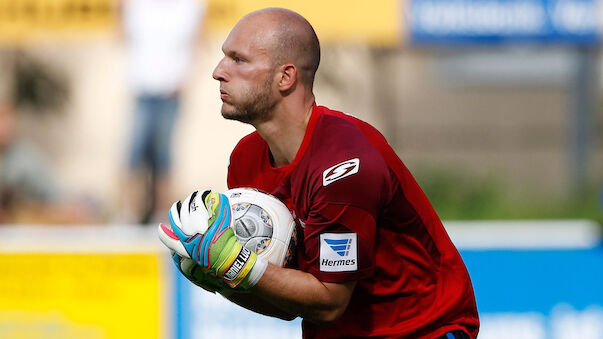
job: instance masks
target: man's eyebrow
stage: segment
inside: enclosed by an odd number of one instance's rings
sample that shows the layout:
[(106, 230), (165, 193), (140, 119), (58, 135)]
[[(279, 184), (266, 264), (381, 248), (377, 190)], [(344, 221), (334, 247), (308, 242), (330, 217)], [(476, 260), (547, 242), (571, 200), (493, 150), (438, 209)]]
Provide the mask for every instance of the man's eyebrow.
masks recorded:
[(223, 49), (223, 53), (227, 56), (232, 58), (237, 57), (239, 57), (245, 59), (248, 57), (243, 53), (239, 51), (233, 50)]

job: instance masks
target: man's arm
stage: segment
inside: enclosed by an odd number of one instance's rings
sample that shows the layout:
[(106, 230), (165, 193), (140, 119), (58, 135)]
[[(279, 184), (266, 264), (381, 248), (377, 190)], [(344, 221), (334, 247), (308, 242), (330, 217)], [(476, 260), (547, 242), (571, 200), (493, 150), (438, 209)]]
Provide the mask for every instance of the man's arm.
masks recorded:
[(229, 293), (222, 293), (222, 296), (229, 300), (231, 302), (256, 313), (268, 316), (277, 318), (288, 321), (294, 320), (297, 316), (284, 311), (272, 304), (262, 299), (255, 295), (250, 293), (245, 293), (231, 292)]
[[(356, 282), (334, 283), (322, 282), (311, 274), (294, 269), (284, 268), (269, 264), (264, 274), (257, 284), (249, 290), (248, 294), (234, 294), (227, 297), (230, 301), (255, 312), (287, 320), (291, 320), (298, 316), (315, 323), (329, 323), (341, 316), (347, 307)], [(257, 297), (261, 298), (260, 303)]]
[[(334, 283), (322, 282), (310, 273), (274, 265), (239, 244), (233, 231), (230, 227), (231, 208), (225, 195), (207, 191), (202, 194), (194, 192), (183, 201), (174, 203), (170, 209), (170, 227), (163, 224), (159, 224), (159, 238), (169, 248), (183, 257), (192, 259), (196, 264), (213, 273), (215, 278), (223, 279), (227, 285), (237, 289), (244, 290), (283, 311), (285, 315), (300, 316), (309, 321), (320, 323), (328, 323), (338, 318), (346, 309), (356, 282)], [(280, 316), (280, 312), (261, 308), (262, 304), (246, 303), (244, 297), (237, 301), (233, 297), (236, 303), (259, 313)]]

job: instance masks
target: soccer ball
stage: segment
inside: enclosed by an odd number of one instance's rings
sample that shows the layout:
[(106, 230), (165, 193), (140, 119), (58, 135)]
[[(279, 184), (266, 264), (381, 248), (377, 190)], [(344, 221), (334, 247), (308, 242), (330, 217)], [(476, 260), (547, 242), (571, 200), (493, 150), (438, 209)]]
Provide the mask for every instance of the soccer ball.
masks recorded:
[(232, 228), (240, 244), (276, 265), (285, 266), (292, 261), (296, 242), (295, 219), (287, 207), (280, 200), (275, 197), (252, 188), (235, 188), (223, 193), (228, 197), (231, 207), (234, 221)]

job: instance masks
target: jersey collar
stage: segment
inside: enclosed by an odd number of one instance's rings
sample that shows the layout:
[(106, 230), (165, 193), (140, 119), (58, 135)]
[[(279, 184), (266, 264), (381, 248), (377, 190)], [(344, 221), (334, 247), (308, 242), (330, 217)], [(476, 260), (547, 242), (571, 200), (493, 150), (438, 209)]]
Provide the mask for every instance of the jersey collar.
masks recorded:
[[(272, 170), (285, 171), (292, 170), (299, 162), (305, 153), (309, 145), (312, 138), (313, 133), (319, 118), (322, 113), (322, 106), (317, 106), (314, 101), (312, 109), (312, 112), (301, 144), (292, 163), (287, 165), (276, 168), (269, 164), (268, 165)], [(266, 153), (267, 151), (270, 158), (269, 152), (270, 152), (267, 142), (266, 144)]]
[(297, 165), (305, 153), (309, 145), (313, 135), (316, 124), (322, 112), (321, 107), (316, 105), (316, 101), (313, 104), (311, 116), (308, 123), (304, 137), (295, 157), (291, 165), (292, 166)]

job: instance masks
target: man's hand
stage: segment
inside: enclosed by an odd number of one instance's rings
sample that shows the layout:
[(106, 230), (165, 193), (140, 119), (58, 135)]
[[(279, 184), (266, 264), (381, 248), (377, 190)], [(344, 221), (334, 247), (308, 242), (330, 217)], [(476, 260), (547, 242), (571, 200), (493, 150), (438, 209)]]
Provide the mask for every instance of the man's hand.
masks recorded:
[(210, 274), (210, 271), (201, 267), (191, 259), (180, 256), (178, 253), (172, 252), (172, 259), (177, 268), (181, 273), (185, 277), (194, 284), (204, 289), (209, 292), (213, 293), (217, 292), (226, 297), (231, 294), (233, 290), (223, 281), (219, 279), (214, 275)]
[(232, 287), (240, 286), (244, 289), (248, 289), (257, 283), (263, 274), (267, 266), (267, 261), (258, 257), (255, 253), (243, 247), (238, 243), (233, 231), (230, 227), (233, 221), (229, 202), (225, 195), (206, 191), (200, 197), (197, 191), (185, 199), (184, 203), (176, 202), (169, 211), (171, 229), (162, 224), (158, 227), (160, 238), (166, 246), (186, 258), (190, 258), (202, 268), (222, 279)]

